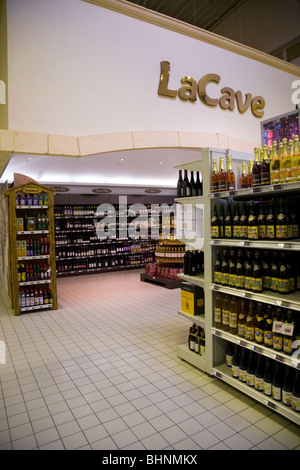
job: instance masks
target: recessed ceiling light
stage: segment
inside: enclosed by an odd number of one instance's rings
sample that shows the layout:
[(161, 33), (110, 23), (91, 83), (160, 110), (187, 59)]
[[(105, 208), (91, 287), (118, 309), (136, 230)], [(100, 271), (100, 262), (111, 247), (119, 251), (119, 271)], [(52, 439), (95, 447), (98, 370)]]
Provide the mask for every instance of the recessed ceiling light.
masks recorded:
[(95, 188), (91, 191), (98, 194), (102, 194), (111, 193), (112, 191), (112, 190), (105, 188)]
[(154, 194), (162, 193), (161, 192), (161, 190), (157, 189), (149, 189), (145, 190), (145, 193)]

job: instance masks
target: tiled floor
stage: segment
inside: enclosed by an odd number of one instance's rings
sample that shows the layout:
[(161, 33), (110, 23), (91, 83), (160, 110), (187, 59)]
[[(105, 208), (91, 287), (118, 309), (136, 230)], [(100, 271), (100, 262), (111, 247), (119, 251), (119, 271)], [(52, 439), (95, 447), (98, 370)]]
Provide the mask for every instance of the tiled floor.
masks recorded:
[(297, 426), (220, 381), (201, 372), (176, 357), (176, 345), (186, 341), (190, 323), (177, 316), (180, 299), (180, 289), (171, 290), (139, 281), (139, 271), (132, 271), (58, 279), (59, 310), (13, 316), (8, 313), (0, 296), (0, 339), (6, 342), (6, 365), (0, 365), (1, 382), (0, 395), (0, 449), (93, 449), (116, 450), (121, 449), (172, 450), (219, 449), (300, 449), (300, 430)]

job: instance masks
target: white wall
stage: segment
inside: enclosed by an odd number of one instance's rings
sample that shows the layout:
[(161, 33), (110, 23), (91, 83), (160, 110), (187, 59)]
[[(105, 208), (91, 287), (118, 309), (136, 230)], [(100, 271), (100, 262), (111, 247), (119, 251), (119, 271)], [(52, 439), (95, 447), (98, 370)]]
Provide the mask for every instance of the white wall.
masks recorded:
[(215, 73), (221, 76), (220, 85), (210, 86), (211, 93), (216, 97), (220, 96), (220, 89), (225, 86), (254, 95), (262, 95), (266, 101), (264, 119), (293, 109), (291, 84), (297, 77), (263, 64), (191, 38), (79, 0), (7, 0), (8, 34), (8, 87), (9, 129), (78, 136), (113, 132), (167, 130), (220, 133), (255, 141), (260, 140), (260, 119), (254, 117), (249, 109), (242, 116), (236, 108), (233, 112), (208, 107), (198, 100), (193, 103), (159, 97), (157, 93), (160, 73), (160, 61), (167, 60), (171, 62), (170, 88), (179, 89), (181, 77), (189, 75), (198, 81), (206, 73)]

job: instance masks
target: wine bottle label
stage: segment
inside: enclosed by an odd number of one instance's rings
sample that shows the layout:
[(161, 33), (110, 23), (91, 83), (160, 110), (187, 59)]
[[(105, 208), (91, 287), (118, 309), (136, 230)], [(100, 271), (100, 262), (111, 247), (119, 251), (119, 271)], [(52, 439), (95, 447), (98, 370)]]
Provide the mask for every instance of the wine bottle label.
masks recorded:
[(232, 377), (237, 378), (239, 378), (239, 366), (237, 365), (232, 365)]
[(225, 227), (225, 238), (232, 238), (232, 227), (227, 225)]
[(211, 226), (211, 238), (219, 238), (220, 235), (219, 230), (219, 226)]
[(229, 310), (222, 310), (222, 319), (223, 327), (225, 326), (229, 326)]
[(228, 285), (231, 287), (235, 287), (236, 281), (236, 276), (235, 274), (231, 274), (231, 272), (228, 276)]
[(215, 306), (214, 313), (214, 318), (216, 323), (221, 323), (221, 309), (216, 307)]
[(226, 355), (226, 364), (228, 367), (232, 367), (232, 362), (233, 356), (231, 356), (227, 354)]
[(255, 335), (255, 331), (254, 327), (250, 326), (247, 326), (246, 324), (245, 334), (245, 338), (249, 340), (254, 340)]
[(292, 406), (293, 410), (300, 412), (300, 397), (295, 397), (297, 396), (292, 395)]
[(274, 400), (281, 401), (282, 395), (282, 391), (281, 387), (277, 387), (272, 385), (272, 397)]
[(265, 394), (266, 395), (271, 396), (272, 394), (272, 387), (271, 383), (263, 381), (263, 390)]
[(237, 328), (237, 313), (233, 312), (230, 312), (229, 317), (229, 324), (230, 328)]
[(238, 335), (241, 337), (245, 337), (245, 324), (238, 324)]
[(223, 285), (227, 285), (228, 283), (228, 273), (221, 273), (221, 284)]
[(271, 277), (270, 282), (270, 290), (273, 291), (277, 292), (278, 278)]
[(245, 277), (245, 290), (252, 290), (252, 277), (246, 276)]
[(253, 387), (255, 386), (255, 374), (247, 373), (247, 385)]
[(263, 330), (259, 328), (255, 328), (255, 341), (258, 343), (262, 344), (263, 342)]
[(246, 226), (240, 226), (240, 238), (244, 239), (248, 237), (248, 227)]
[(273, 337), (273, 349), (278, 351), (282, 351), (283, 345), (283, 340), (281, 336), (275, 335)]
[(203, 355), (205, 352), (205, 343), (201, 343), (200, 346), (200, 355)]
[(261, 238), (265, 238), (266, 236), (266, 226), (264, 225), (259, 225), (258, 228), (258, 237)]
[(247, 382), (247, 370), (239, 369), (239, 380), (242, 382)]
[(261, 391), (263, 391), (263, 378), (261, 378), (255, 377), (255, 386), (256, 390)]
[(270, 288), (270, 276), (263, 276), (263, 290), (269, 290)]
[(298, 238), (299, 236), (299, 228), (298, 224), (293, 224), (293, 238)]
[(283, 340), (283, 349), (284, 353), (291, 355), (292, 353), (292, 348), (293, 338), (286, 338), (286, 336)]
[(281, 239), (287, 239), (287, 226), (285, 225), (276, 225), (276, 238)]
[(285, 405), (290, 406), (292, 405), (292, 392), (289, 392), (282, 390), (282, 401)]
[(275, 229), (274, 225), (267, 225), (266, 228), (266, 238), (269, 239), (274, 239), (275, 237)]
[(262, 278), (257, 278), (253, 277), (252, 280), (252, 291), (255, 292), (261, 292), (263, 288), (263, 283)]
[(272, 347), (273, 345), (273, 335), (272, 331), (268, 331), (264, 332), (264, 344), (269, 347)]
[(225, 180), (219, 180), (218, 183), (218, 188), (216, 189), (221, 190), (225, 190), (227, 189), (227, 185)]
[(233, 225), (233, 238), (240, 238), (240, 227), (239, 225), (235, 225), (234, 227)]
[(290, 280), (288, 279), (278, 279), (277, 286), (277, 291), (280, 293), (289, 293), (290, 289)]
[(214, 274), (214, 282), (220, 284), (221, 282), (221, 272), (217, 271), (215, 271)]
[(248, 226), (248, 238), (251, 239), (258, 239), (258, 226)]
[(195, 338), (194, 347), (194, 349), (195, 353), (199, 354), (199, 342), (197, 338)]

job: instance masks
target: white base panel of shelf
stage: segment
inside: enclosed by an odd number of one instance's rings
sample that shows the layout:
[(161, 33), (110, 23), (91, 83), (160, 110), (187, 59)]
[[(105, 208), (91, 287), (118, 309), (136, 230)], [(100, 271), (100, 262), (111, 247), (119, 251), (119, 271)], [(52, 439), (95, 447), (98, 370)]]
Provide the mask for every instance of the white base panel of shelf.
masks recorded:
[(189, 350), (188, 346), (184, 344), (182, 345), (178, 345), (177, 348), (177, 356), (182, 359), (201, 370), (205, 372), (206, 372), (206, 367), (205, 354), (203, 355), (199, 355)]
[(271, 397), (266, 396), (263, 392), (260, 392), (237, 379), (232, 377), (231, 372), (231, 368), (225, 364), (221, 365), (213, 368), (213, 375), (220, 379), (266, 406), (272, 410), (278, 413), (292, 421), (298, 425), (300, 425), (300, 413), (298, 413), (282, 403), (275, 400)]
[(200, 286), (200, 287), (204, 287), (204, 274), (198, 274), (195, 276), (191, 276), (181, 273), (180, 273), (176, 276), (183, 280), (192, 284)]

